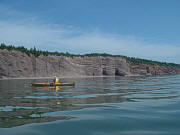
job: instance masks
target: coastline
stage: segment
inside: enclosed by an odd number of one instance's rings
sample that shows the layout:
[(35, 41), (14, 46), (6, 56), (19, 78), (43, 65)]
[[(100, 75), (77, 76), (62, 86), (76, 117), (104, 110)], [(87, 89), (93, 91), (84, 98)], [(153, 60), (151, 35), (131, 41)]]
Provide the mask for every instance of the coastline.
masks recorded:
[[(47, 56), (41, 55), (37, 57), (33, 55), (28, 55), (20, 51), (16, 50), (9, 51), (9, 50), (0, 50), (0, 55), (1, 59), (0, 62), (0, 80), (15, 79), (50, 79), (55, 75), (61, 78), (80, 78), (95, 77), (99, 77), (130, 76), (144, 76), (172, 74), (176, 74), (180, 73), (180, 65), (168, 66), (166, 63), (166, 66), (161, 63), (156, 62), (154, 65), (151, 61), (135, 59), (128, 59), (124, 57), (120, 56), (99, 56), (101, 55), (95, 56), (75, 57), (61, 56), (51, 55)], [(141, 63), (137, 63), (138, 60)]]
[[(127, 75), (125, 76), (56, 76), (59, 78), (105, 78), (120, 77), (131, 77), (140, 76), (144, 76), (142, 75)], [(11, 78), (0, 78), (0, 80), (21, 80), (26, 79), (24, 80), (32, 79), (36, 79), (34, 80), (39, 79), (53, 79), (54, 76), (50, 77), (25, 77)]]

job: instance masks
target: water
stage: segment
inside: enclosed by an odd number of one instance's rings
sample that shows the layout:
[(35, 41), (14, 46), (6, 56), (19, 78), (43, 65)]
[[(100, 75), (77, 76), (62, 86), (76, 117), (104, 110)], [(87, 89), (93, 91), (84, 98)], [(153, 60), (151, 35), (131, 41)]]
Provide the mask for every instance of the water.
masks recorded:
[(115, 77), (93, 78), (60, 79), (64, 82), (74, 82), (77, 84), (73, 87), (31, 87), (30, 83), (35, 82), (50, 81), (48, 80), (0, 80), (0, 135), (61, 135), (75, 134), (80, 135), (149, 135), (180, 135), (180, 75), (174, 76), (162, 76), (140, 77)]

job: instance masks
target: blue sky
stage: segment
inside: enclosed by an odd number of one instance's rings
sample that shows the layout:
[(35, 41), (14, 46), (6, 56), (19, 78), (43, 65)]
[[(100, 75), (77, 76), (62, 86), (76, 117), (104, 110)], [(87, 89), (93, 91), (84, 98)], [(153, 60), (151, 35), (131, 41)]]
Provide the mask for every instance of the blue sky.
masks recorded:
[(162, 61), (173, 62), (180, 63), (180, 1), (178, 0), (28, 0), (0, 0), (0, 42), (17, 45), (23, 45), (29, 48), (35, 46), (40, 49), (52, 51), (60, 51), (74, 53), (90, 53), (95, 52), (117, 54)]

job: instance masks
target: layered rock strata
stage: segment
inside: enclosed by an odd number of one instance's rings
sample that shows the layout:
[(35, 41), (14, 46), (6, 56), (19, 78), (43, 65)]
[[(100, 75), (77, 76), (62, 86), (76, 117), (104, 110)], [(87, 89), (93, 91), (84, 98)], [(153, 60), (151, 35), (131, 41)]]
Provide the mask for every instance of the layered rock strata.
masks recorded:
[(156, 65), (140, 64), (135, 64), (122, 57), (107, 57), (97, 56), (91, 57), (87, 56), (81, 57), (77, 57), (55, 56), (42, 56), (36, 57), (32, 55), (30, 56), (22, 52), (13, 50), (13, 51), (4, 50), (0, 50), (0, 78), (10, 78), (33, 77), (51, 77), (55, 75), (60, 77), (61, 76), (70, 76), (74, 77), (83, 76), (117, 76), (140, 75), (155, 75), (172, 74), (176, 74), (180, 73), (180, 68), (174, 67)]

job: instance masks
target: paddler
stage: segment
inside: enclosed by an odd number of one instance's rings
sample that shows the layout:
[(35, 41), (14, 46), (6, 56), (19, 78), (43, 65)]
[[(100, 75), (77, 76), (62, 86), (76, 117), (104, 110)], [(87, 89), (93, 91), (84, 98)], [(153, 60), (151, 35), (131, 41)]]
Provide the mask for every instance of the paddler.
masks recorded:
[(55, 76), (54, 75), (54, 80), (52, 81), (56, 84), (57, 83), (59, 83), (59, 79)]

